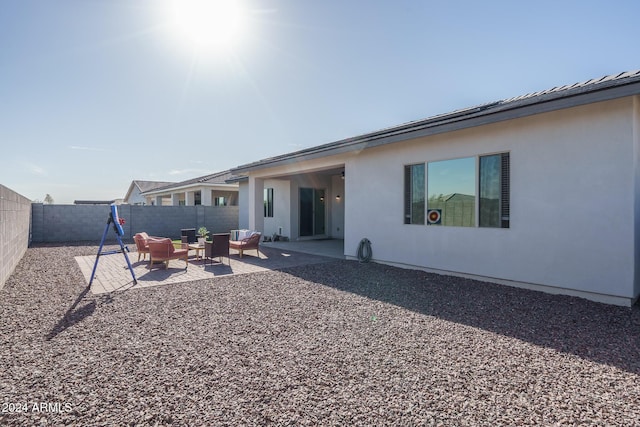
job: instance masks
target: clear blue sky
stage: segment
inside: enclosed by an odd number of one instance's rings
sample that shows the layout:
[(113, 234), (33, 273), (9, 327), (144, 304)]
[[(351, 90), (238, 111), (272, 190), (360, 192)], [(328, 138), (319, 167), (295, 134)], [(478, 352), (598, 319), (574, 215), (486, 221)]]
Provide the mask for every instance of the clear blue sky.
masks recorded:
[[(132, 179), (181, 181), (268, 157), (471, 106), (605, 75), (640, 68), (639, 1), (504, 1), (246, 0), (236, 33), (224, 36), (188, 32), (174, 20), (181, 12), (169, 11), (169, 0), (0, 0), (0, 183), (29, 198), (41, 200), (49, 193), (56, 203), (71, 203), (77, 199), (112, 199), (124, 196)], [(219, 20), (201, 9), (194, 17), (224, 28), (233, 18)]]

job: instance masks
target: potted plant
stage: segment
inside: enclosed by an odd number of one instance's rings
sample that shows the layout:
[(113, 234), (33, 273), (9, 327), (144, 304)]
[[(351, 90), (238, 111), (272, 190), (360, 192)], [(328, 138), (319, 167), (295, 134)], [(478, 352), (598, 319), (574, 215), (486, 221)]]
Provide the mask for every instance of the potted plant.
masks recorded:
[(209, 232), (206, 227), (203, 226), (198, 229), (197, 233), (199, 237), (198, 238), (198, 242), (199, 244), (204, 246), (207, 236), (209, 233)]

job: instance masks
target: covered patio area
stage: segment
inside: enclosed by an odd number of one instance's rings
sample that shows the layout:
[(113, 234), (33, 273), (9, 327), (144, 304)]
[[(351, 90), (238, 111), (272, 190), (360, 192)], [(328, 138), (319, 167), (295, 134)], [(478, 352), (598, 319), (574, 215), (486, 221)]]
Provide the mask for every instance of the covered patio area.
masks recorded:
[(344, 239), (321, 239), (319, 240), (293, 241), (283, 241), (267, 242), (261, 243), (261, 247), (267, 247), (277, 249), (284, 251), (293, 251), (301, 253), (316, 255), (332, 258), (341, 259), (345, 259), (344, 250)]

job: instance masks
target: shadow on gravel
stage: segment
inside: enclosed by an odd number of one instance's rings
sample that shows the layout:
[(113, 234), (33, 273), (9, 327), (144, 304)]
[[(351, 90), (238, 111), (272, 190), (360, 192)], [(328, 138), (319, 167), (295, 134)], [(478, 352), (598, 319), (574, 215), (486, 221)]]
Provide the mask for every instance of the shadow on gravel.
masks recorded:
[(79, 305), (90, 290), (90, 287), (87, 286), (79, 295), (73, 304), (69, 308), (62, 318), (45, 337), (45, 340), (49, 341), (68, 328), (80, 322), (86, 318), (92, 315), (96, 308), (96, 302), (92, 300), (86, 304), (78, 308)]
[(379, 264), (363, 264), (353, 261), (339, 262), (290, 268), (283, 271), (302, 279), (401, 307), (418, 313), (477, 328), (521, 340), (599, 363), (613, 366), (635, 374), (640, 374), (640, 308), (637, 304), (632, 308), (607, 305), (575, 297), (549, 294), (463, 278), (433, 274), (417, 270), (407, 270)]

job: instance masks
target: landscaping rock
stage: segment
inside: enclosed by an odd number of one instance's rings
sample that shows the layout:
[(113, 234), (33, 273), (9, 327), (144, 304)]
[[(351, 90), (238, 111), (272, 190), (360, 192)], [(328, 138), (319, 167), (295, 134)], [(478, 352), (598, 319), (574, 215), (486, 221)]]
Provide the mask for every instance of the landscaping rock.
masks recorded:
[(151, 288), (94, 296), (89, 291), (73, 256), (96, 254), (97, 246), (71, 245), (30, 247), (0, 294), (0, 425), (428, 425), (485, 426), (506, 425), (637, 425), (640, 421), (640, 309), (604, 305), (577, 298), (553, 295), (370, 263), (341, 261)]

